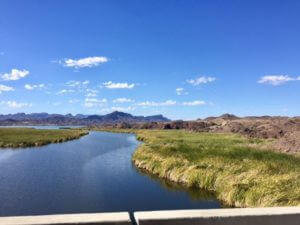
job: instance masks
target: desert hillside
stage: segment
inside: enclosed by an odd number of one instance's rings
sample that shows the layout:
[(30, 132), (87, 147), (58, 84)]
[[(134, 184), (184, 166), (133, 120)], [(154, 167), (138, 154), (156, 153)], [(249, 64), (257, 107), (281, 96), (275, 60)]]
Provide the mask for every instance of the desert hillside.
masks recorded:
[(239, 117), (229, 114), (225, 114), (219, 117), (210, 117), (193, 121), (182, 121), (158, 122), (136, 123), (125, 123), (108, 124), (103, 126), (114, 128), (124, 128), (147, 129), (182, 129), (200, 132), (210, 132), (233, 133), (237, 133), (252, 138), (260, 138), (273, 140), (275, 141), (270, 141), (270, 148), (281, 152), (300, 153), (300, 117), (273, 117), (269, 116), (255, 117)]

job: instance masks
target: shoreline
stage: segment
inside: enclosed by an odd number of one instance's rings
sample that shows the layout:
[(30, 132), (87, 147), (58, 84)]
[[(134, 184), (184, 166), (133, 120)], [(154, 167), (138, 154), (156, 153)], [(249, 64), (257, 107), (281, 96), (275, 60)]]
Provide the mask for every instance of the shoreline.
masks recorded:
[[(9, 148), (16, 149), (45, 146), (45, 145), (65, 142), (78, 139), (90, 133), (86, 130), (72, 129), (59, 129), (55, 130), (49, 129), (50, 130), (44, 129), (22, 128), (0, 128), (0, 132), (4, 133), (5, 137), (0, 137), (0, 150), (5, 150)], [(14, 142), (5, 140), (6, 139), (12, 139), (15, 135), (18, 140), (14, 140)]]
[[(103, 131), (125, 133), (134, 133), (139, 141), (144, 142), (136, 150), (133, 155), (132, 160), (133, 164), (138, 168), (155, 175), (162, 179), (165, 179), (187, 187), (194, 187), (211, 192), (215, 193), (217, 199), (226, 206), (231, 207), (262, 207), (285, 206), (300, 206), (300, 161), (298, 157), (282, 153), (265, 150), (263, 142), (253, 146), (247, 142), (248, 139), (236, 135), (220, 134), (211, 134), (182, 131), (135, 130), (105, 129), (100, 129)], [(235, 141), (245, 141), (243, 143), (232, 146), (233, 150), (226, 150), (231, 146), (223, 146), (224, 150), (229, 157), (219, 150), (214, 151), (210, 151), (208, 146), (214, 143), (208, 143), (206, 147), (204, 142), (199, 142), (199, 147), (203, 143), (209, 154), (204, 154), (198, 159), (197, 152), (192, 158), (185, 152), (181, 152), (180, 145), (188, 151), (194, 147), (185, 140), (185, 135), (194, 138), (204, 135), (216, 142), (214, 135), (221, 137), (231, 138)], [(173, 136), (178, 134), (181, 139), (177, 144), (177, 138)], [(168, 154), (173, 151), (175, 154)]]

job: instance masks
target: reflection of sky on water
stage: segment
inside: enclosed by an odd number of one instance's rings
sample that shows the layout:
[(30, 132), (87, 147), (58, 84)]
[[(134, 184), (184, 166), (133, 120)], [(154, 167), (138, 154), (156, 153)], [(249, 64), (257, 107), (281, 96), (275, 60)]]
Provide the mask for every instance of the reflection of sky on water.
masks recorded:
[(139, 143), (132, 134), (120, 134), (101, 132), (91, 132), (90, 134), (77, 140), (56, 144), (51, 144), (46, 146), (16, 150), (0, 150), (0, 216), (65, 213), (96, 212), (146, 210), (177, 209), (206, 208), (220, 208), (219, 202), (215, 200), (213, 196), (205, 192), (186, 189), (174, 184), (163, 181), (140, 172), (132, 165), (131, 156)]

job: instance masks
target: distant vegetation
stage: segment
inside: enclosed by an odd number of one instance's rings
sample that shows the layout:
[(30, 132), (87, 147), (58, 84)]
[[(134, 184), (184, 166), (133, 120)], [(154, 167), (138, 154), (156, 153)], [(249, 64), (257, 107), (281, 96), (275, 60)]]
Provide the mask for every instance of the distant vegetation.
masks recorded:
[(203, 120), (185, 121), (180, 120), (174, 121), (162, 122), (130, 123), (126, 122), (109, 124), (110, 123), (100, 125), (96, 123), (92, 126), (109, 129), (138, 129), (171, 130), (184, 130), (198, 132), (229, 133), (233, 133), (240, 134), (244, 136), (252, 138), (269, 139), (275, 140), (269, 148), (275, 151), (292, 153), (293, 154), (300, 154), (300, 117), (272, 117), (268, 116), (256, 117), (240, 117), (230, 114), (225, 114), (218, 117), (209, 117)]
[(137, 134), (137, 138), (144, 142), (135, 153), (133, 157), (133, 161), (136, 166), (160, 177), (180, 183), (192, 187), (214, 191), (219, 199), (228, 205), (239, 207), (285, 206), (293, 206), (300, 205), (300, 159), (294, 156), (276, 152), (263, 150), (270, 140), (252, 139), (235, 134), (199, 133), (181, 130), (113, 130), (123, 132), (133, 132)]
[(88, 132), (83, 130), (75, 129), (52, 130), (27, 128), (0, 128), (0, 147), (3, 148), (10, 147), (14, 148), (19, 147), (23, 147), (40, 146), (52, 143), (57, 143), (66, 141), (76, 139), (84, 135), (88, 134)]

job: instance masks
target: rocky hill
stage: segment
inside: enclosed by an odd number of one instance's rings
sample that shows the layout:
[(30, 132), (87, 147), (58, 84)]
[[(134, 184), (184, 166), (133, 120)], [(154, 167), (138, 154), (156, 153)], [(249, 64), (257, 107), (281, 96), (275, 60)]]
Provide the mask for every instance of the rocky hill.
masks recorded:
[(4, 115), (0, 115), (0, 126), (23, 125), (89, 125), (110, 124), (126, 122), (129, 123), (154, 122), (166, 122), (171, 121), (162, 115), (146, 116), (134, 116), (130, 114), (116, 111), (105, 115), (85, 115), (79, 114), (75, 115), (69, 114), (63, 115), (59, 114), (37, 113), (28, 114), (22, 113)]
[(113, 128), (124, 128), (147, 129), (183, 129), (198, 132), (210, 132), (233, 133), (240, 134), (252, 138), (270, 139), (272, 141), (272, 145), (270, 148), (285, 152), (300, 152), (300, 117), (273, 117), (269, 116), (255, 117), (239, 117), (229, 114), (225, 114), (218, 117), (209, 117), (205, 119), (200, 119), (193, 121), (184, 121), (152, 122), (133, 124), (124, 122), (122, 123), (106, 125), (106, 127)]

